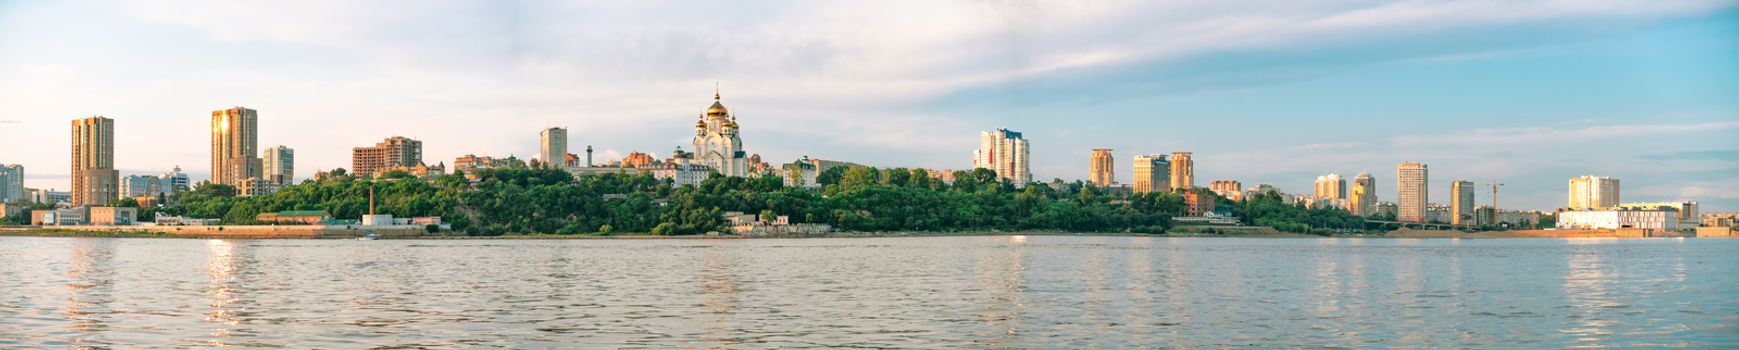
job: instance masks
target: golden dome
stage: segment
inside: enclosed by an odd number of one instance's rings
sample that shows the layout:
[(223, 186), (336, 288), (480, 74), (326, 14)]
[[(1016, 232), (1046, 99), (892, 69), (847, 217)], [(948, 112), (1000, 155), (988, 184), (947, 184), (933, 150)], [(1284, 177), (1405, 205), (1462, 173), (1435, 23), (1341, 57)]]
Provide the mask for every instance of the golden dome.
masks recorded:
[(704, 129), (706, 126), (704, 119), (697, 119), (695, 126), (698, 129)]
[(715, 86), (715, 101), (706, 111), (706, 115), (711, 116), (721, 116), (728, 115), (728, 110), (724, 107), (720, 101), (720, 95)]
[(715, 103), (710, 106), (706, 111), (706, 115), (711, 116), (715, 115), (720, 116), (727, 115), (728, 111), (719, 101), (715, 100)]

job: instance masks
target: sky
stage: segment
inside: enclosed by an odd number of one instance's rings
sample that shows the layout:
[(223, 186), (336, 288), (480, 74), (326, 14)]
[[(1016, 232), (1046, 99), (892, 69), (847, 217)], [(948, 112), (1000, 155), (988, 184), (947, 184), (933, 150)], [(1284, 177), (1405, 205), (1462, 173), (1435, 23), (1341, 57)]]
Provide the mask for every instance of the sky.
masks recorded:
[[(1620, 178), (1624, 202), (1697, 200), (1705, 211), (1739, 211), (1739, 1), (1687, 0), (1601, 1), (674, 1), (0, 1), (0, 163), (25, 165), (27, 187), (68, 188), (70, 120), (95, 115), (116, 119), (116, 167), (124, 174), (158, 174), (178, 165), (197, 180), (209, 177), (209, 112), (237, 105), (259, 110), (259, 148), (283, 144), (296, 150), (296, 177), (349, 165), (350, 149), (399, 135), (423, 140), (428, 163), (448, 162), (464, 154), (535, 157), (540, 128), (567, 126), (574, 154), (591, 144), (602, 162), (638, 150), (662, 157), (691, 142), (693, 120), (710, 104), (715, 85), (740, 122), (745, 149), (776, 165), (806, 156), (886, 167), (968, 168), (981, 131), (1005, 128), (1022, 132), (1031, 144), (1032, 171), (1037, 179), (1085, 180), (1092, 148), (1115, 148), (1117, 179), (1129, 183), (1135, 154), (1194, 151), (1197, 186), (1219, 179), (1271, 184), (1286, 192), (1309, 193), (1318, 174), (1371, 172), (1377, 179), (1379, 200), (1395, 200), (1395, 165), (1407, 160), (1429, 164), (1431, 202), (1448, 203), (1450, 180), (1505, 183), (1498, 195), (1503, 208), (1549, 210), (1565, 205), (1568, 179), (1586, 174)], [(1477, 203), (1490, 204), (1490, 192), (1480, 191)]]

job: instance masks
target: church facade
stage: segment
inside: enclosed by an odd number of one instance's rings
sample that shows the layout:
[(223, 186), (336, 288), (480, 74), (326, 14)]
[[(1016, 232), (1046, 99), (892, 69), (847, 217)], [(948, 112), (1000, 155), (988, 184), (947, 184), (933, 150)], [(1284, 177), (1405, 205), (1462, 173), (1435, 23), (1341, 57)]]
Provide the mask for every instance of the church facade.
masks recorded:
[(696, 133), (693, 142), (693, 162), (708, 166), (726, 176), (744, 177), (750, 175), (750, 164), (747, 153), (743, 149), (735, 116), (721, 103), (719, 94), (715, 91), (715, 102), (701, 115), (695, 125)]

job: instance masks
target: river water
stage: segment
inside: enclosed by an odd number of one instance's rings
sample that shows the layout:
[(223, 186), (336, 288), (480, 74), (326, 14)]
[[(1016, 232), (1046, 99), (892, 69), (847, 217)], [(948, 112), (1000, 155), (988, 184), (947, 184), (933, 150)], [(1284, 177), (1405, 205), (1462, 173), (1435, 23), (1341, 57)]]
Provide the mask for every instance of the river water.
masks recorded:
[(0, 237), (0, 348), (177, 348), (215, 346), (311, 348), (802, 348), (840, 348), (1424, 347), (1527, 348), (1674, 346), (1721, 349), (1739, 346), (1739, 239), (1558, 240), (1271, 239), (1032, 236), (904, 238), (705, 240), (209, 240)]

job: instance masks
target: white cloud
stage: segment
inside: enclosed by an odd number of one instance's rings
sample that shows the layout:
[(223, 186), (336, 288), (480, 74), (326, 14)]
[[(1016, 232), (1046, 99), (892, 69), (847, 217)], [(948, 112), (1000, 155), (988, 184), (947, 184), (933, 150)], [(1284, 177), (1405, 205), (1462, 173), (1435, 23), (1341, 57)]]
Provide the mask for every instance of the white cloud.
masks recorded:
[(1546, 144), (1570, 142), (1586, 142), (1617, 138), (1630, 138), (1678, 133), (1718, 131), (1739, 128), (1739, 121), (1724, 121), (1692, 124), (1644, 124), (1583, 126), (1579, 128), (1545, 127), (1478, 129), (1445, 133), (1395, 136), (1389, 140), (1393, 145), (1403, 147), (1463, 146), (1511, 146), (1527, 144)]
[(199, 29), (213, 39), (228, 42), (278, 42), (355, 51), (378, 67), (513, 81), (510, 91), (549, 89), (615, 99), (634, 94), (673, 93), (720, 79), (743, 91), (789, 99), (817, 99), (838, 104), (870, 104), (919, 100), (959, 90), (1061, 71), (1210, 53), (1474, 26), (1556, 20), (1631, 18), (1700, 13), (1734, 5), (1728, 1), (1505, 1), (1405, 2), (1335, 1), (1313, 4), (1279, 1), (1204, 3), (1121, 1), (962, 2), (942, 1), (879, 2), (841, 1), (717, 3), (657, 2), (531, 2), (445, 1), (405, 6), (401, 3), (364, 1), (218, 2), (167, 0), (133, 3), (141, 18)]
[(1678, 193), (1681, 198), (1708, 198), (1731, 199), (1739, 199), (1739, 179), (1729, 179), (1721, 181), (1705, 181), (1693, 183), (1680, 188)]

